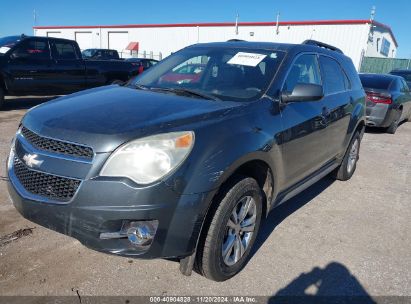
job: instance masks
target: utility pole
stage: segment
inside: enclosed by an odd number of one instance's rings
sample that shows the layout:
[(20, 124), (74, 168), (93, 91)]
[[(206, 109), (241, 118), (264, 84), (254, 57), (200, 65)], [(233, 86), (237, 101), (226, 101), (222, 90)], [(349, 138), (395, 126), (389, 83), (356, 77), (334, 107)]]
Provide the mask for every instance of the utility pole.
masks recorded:
[(239, 15), (238, 12), (236, 16), (235, 27), (235, 34), (238, 35), (239, 33), (238, 23), (239, 19)]

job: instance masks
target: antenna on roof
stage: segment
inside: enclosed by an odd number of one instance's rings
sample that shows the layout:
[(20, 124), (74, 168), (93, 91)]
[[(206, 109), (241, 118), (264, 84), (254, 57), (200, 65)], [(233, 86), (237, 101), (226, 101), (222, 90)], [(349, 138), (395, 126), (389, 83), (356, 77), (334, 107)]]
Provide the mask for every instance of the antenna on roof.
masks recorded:
[(374, 21), (376, 12), (376, 6), (372, 6), (371, 10), (371, 14), (370, 19), (371, 22)]
[(276, 24), (276, 33), (278, 36), (279, 32), (279, 26), (280, 12), (277, 13)]
[(373, 42), (373, 35), (374, 23), (373, 25), (374, 21), (376, 12), (376, 7), (374, 6), (373, 5), (371, 9), (370, 22), (370, 28), (368, 40), (369, 42)]
[(35, 8), (33, 11), (33, 21), (35, 27), (37, 24), (37, 14)]
[(239, 18), (239, 14), (237, 13), (236, 17), (235, 26), (235, 34), (238, 35), (239, 33), (238, 22)]

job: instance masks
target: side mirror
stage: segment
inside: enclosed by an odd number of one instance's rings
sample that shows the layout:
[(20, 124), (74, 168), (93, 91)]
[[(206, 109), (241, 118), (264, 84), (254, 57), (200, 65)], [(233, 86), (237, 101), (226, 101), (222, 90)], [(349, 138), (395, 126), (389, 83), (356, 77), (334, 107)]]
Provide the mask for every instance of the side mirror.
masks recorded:
[(313, 101), (317, 101), (323, 98), (324, 94), (323, 91), (323, 87), (320, 85), (313, 84), (299, 83), (294, 88), (291, 94), (284, 92), (281, 95), (281, 100), (284, 102), (300, 102)]

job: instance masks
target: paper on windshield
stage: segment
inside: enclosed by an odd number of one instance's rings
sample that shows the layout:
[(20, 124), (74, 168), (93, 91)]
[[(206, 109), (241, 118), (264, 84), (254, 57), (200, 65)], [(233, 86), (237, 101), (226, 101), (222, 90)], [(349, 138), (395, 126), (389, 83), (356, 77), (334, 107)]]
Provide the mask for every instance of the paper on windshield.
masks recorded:
[(254, 53), (238, 52), (237, 54), (230, 59), (227, 63), (230, 64), (237, 65), (241, 65), (255, 67), (268, 55), (266, 55)]
[(0, 47), (0, 53), (4, 54), (5, 53), (11, 49), (8, 47)]

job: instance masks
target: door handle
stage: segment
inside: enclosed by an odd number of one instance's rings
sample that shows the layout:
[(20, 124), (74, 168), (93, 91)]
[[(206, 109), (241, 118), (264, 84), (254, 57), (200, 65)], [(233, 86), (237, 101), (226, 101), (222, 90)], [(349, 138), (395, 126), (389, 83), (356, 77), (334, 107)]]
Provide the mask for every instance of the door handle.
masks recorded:
[(30, 70), (29, 73), (37, 73), (39, 71), (35, 70)]

